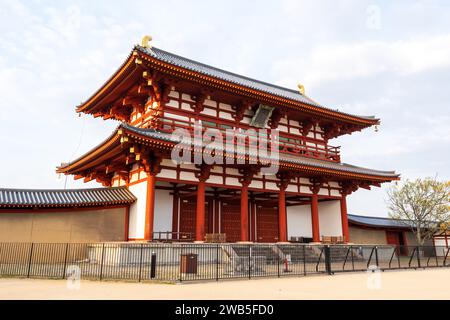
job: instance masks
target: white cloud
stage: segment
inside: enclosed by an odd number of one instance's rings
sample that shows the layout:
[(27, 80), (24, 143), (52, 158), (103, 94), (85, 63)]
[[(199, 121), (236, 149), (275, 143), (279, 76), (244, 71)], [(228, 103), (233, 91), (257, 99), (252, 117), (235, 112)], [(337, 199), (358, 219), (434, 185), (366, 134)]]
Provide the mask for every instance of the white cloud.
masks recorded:
[(278, 81), (284, 85), (291, 87), (300, 80), (307, 86), (314, 87), (324, 81), (337, 80), (346, 80), (354, 78), (361, 78), (375, 76), (382, 73), (395, 74), (404, 76), (425, 71), (433, 68), (450, 66), (450, 34), (421, 37), (413, 39), (394, 41), (370, 41), (328, 45), (319, 45), (306, 54), (302, 54), (300, 58), (287, 59), (274, 65), (275, 73), (287, 75)]

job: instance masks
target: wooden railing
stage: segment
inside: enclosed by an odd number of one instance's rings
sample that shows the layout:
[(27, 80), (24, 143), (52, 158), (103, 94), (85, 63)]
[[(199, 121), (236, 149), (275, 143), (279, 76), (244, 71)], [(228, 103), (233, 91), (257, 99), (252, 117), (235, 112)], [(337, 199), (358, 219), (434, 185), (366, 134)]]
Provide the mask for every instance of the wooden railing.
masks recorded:
[[(309, 145), (306, 143), (314, 143), (314, 140), (306, 137), (298, 136), (294, 138), (284, 137), (281, 132), (279, 141), (274, 142), (273, 140), (265, 140), (269, 149), (271, 148), (271, 144), (277, 144), (280, 154), (288, 154), (297, 155), (324, 160), (336, 162), (340, 162), (340, 147), (336, 147), (318, 143), (314, 146)], [(161, 118), (162, 124), (160, 130), (167, 133), (171, 133), (177, 129), (186, 129), (192, 136), (194, 133), (194, 128), (192, 124), (186, 121), (173, 119)], [(223, 133), (224, 137), (224, 144), (225, 142), (225, 131), (232, 128), (231, 126), (218, 124), (212, 125), (202, 122), (203, 133), (208, 129), (216, 129)], [(249, 139), (244, 139), (239, 139), (239, 130), (234, 138), (234, 143), (239, 146), (249, 147)], [(246, 136), (252, 137), (246, 132), (241, 135), (241, 137)], [(284, 141), (285, 139), (296, 140), (295, 142), (289, 141)], [(242, 146), (242, 141), (245, 143)], [(260, 137), (253, 137), (260, 139)]]

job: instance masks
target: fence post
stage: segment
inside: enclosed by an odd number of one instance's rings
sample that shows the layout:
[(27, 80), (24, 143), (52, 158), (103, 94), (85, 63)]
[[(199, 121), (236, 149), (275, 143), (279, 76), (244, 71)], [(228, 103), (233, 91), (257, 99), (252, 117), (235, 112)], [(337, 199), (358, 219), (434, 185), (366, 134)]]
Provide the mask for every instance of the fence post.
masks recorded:
[(156, 277), (156, 253), (154, 252), (152, 252), (151, 259), (151, 263), (150, 278), (153, 279)]
[(182, 282), (183, 273), (182, 272), (181, 267), (182, 261), (181, 261), (183, 254), (184, 250), (184, 246), (185, 245), (181, 244), (180, 257), (180, 264), (178, 269), (179, 271), (179, 281)]
[(350, 246), (351, 253), (352, 265), (352, 271), (355, 271), (354, 258), (353, 246)]
[(306, 246), (307, 245), (303, 244), (303, 265), (304, 275), (306, 276), (307, 273), (306, 268)]
[[(273, 245), (278, 249), (276, 250), (278, 258), (276, 261), (277, 261), (277, 274), (278, 278), (280, 277), (280, 257), (279, 253), (280, 251), (278, 246), (277, 245)], [(282, 263), (284, 261), (282, 260), (281, 260)]]
[(324, 249), (325, 265), (326, 271), (328, 275), (332, 275), (331, 260), (331, 252), (329, 244), (324, 247)]
[(219, 281), (219, 244), (216, 244), (216, 281)]
[(250, 280), (251, 278), (251, 249), (252, 249), (251, 245), (248, 245), (248, 250), (249, 248), (248, 253), (249, 251), (248, 258), (248, 276)]
[(436, 267), (440, 266), (439, 265), (438, 259), (436, 246), (435, 245), (433, 246), (434, 250), (435, 259), (436, 263)]
[(66, 243), (65, 254), (64, 262), (64, 266), (63, 270), (62, 279), (65, 279), (66, 272), (67, 262), (68, 251), (69, 243)]
[(378, 252), (378, 248), (376, 245), (375, 249), (375, 253), (376, 265), (378, 269), (379, 267), (379, 259)]
[(31, 243), (30, 253), (28, 266), (27, 277), (28, 278), (30, 277), (31, 269), (32, 259), (33, 253), (34, 243)]
[(100, 269), (100, 275), (99, 279), (100, 281), (102, 280), (103, 272), (104, 256), (105, 247), (105, 243), (103, 243), (102, 246), (101, 264)]
[(420, 246), (417, 246), (417, 256), (418, 268), (421, 268), (420, 251)]
[(446, 265), (446, 261), (449, 254), (450, 248), (447, 248), (447, 251), (444, 258), (443, 264), (444, 268)]
[(143, 250), (143, 245), (141, 242), (140, 248), (141, 246), (140, 252), (139, 265), (139, 269), (138, 282), (141, 282), (142, 266)]

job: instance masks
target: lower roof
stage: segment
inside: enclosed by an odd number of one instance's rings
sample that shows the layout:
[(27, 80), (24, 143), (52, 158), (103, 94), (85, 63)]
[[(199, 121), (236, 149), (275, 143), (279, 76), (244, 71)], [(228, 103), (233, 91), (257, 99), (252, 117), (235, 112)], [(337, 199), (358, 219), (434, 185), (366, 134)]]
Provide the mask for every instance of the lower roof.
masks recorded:
[(358, 225), (370, 227), (394, 228), (411, 228), (413, 222), (410, 220), (399, 219), (395, 219), (387, 217), (382, 217), (364, 216), (358, 215), (348, 214), (348, 219), (349, 223), (352, 223)]
[[(100, 154), (107, 154), (111, 150), (113, 145), (119, 145), (118, 152), (122, 152), (118, 136), (128, 136), (140, 142), (154, 142), (158, 145), (162, 143), (168, 144), (172, 147), (180, 143), (181, 139), (170, 134), (151, 129), (141, 128), (135, 127), (123, 122), (106, 140), (96, 147), (77, 159), (69, 163), (63, 163), (57, 169), (57, 173), (76, 174), (91, 166), (97, 165), (101, 160)], [(395, 180), (399, 180), (399, 175), (394, 171), (383, 171), (360, 167), (344, 163), (339, 163), (306, 157), (301, 155), (293, 155), (280, 153), (279, 161), (281, 165), (285, 164), (297, 169), (326, 174), (337, 174), (344, 177), (349, 177), (362, 180), (366, 179), (383, 182)], [(269, 156), (268, 160), (275, 160)], [(255, 156), (250, 153), (249, 156)]]
[[(343, 163), (339, 163), (318, 159), (297, 155), (280, 153), (279, 161), (289, 163), (322, 169), (328, 169), (357, 174), (373, 175), (375, 176), (384, 177), (388, 179), (398, 179), (400, 175), (393, 171), (385, 171), (366, 168)], [(135, 127), (125, 123), (120, 125), (125, 129), (144, 136), (155, 139), (162, 140), (174, 143), (178, 143), (181, 141), (173, 138), (175, 137), (170, 134), (157, 131), (153, 129), (147, 129)]]
[(109, 205), (130, 204), (136, 201), (136, 197), (125, 187), (119, 187), (115, 188), (103, 188), (81, 189), (0, 189), (0, 208), (30, 208), (49, 207), (56, 208), (81, 206), (79, 207), (100, 206)]

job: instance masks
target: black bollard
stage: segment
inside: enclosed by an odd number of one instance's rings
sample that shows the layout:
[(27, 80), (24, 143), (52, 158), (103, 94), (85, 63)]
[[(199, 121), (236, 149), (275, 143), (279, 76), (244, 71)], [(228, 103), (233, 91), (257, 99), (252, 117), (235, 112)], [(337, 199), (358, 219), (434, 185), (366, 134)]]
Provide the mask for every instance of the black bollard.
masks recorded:
[(156, 253), (154, 252), (152, 252), (151, 259), (151, 263), (150, 278), (153, 279), (156, 277)]

